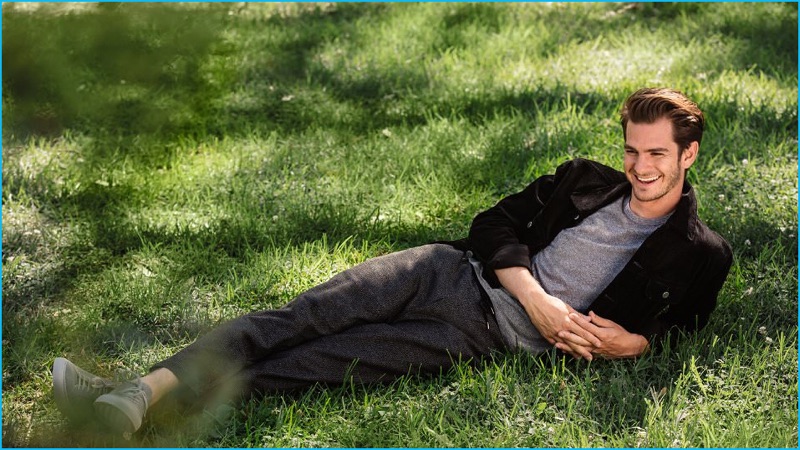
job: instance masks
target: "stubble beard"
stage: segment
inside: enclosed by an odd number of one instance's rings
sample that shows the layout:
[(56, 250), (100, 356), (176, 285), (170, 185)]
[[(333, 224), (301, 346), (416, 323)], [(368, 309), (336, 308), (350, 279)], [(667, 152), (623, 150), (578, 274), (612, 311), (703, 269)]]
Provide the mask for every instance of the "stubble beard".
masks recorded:
[[(663, 189), (650, 193), (644, 192), (640, 192), (636, 189), (632, 189), (634, 197), (640, 202), (653, 202), (662, 198), (672, 191), (677, 186), (680, 181), (680, 167), (678, 166), (674, 171), (669, 174), (663, 174), (665, 181)], [(636, 177), (631, 171), (631, 175), (633, 178), (636, 183)]]

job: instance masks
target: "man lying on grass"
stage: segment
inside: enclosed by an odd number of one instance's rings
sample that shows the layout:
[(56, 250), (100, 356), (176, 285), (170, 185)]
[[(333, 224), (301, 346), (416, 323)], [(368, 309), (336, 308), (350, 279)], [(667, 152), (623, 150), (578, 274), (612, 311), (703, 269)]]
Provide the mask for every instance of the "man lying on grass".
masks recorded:
[(116, 432), (131, 433), (139, 429), (148, 409), (170, 392), (198, 400), (222, 391), (246, 396), (326, 384), (386, 382), (411, 373), (438, 374), (462, 360), (477, 363), (494, 352), (520, 348), (538, 354), (554, 347), (579, 359), (637, 357), (674, 329), (690, 332), (706, 325), (733, 259), (729, 245), (697, 218), (695, 194), (684, 175), (697, 158), (705, 121), (697, 105), (677, 91), (666, 89), (641, 89), (630, 96), (620, 110), (624, 141), (624, 173), (582, 158), (570, 161), (474, 218), (468, 238), (459, 241), (426, 245), (368, 260), (303, 293), (282, 308), (248, 314), (224, 324), (151, 369), (150, 373), (132, 381), (117, 384), (86, 372), (63, 358), (56, 358), (53, 368), (54, 395), (59, 409), (74, 423), (96, 419)]

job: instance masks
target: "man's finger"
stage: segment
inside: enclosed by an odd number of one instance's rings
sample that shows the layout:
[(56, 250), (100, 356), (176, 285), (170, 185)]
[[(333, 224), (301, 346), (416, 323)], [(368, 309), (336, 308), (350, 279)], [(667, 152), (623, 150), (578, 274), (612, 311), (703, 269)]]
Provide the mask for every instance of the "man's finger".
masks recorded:
[(597, 347), (601, 345), (600, 337), (598, 336), (601, 331), (598, 327), (585, 318), (582, 314), (572, 313), (569, 315), (570, 323), (569, 330), (580, 336), (589, 342), (593, 346)]
[(575, 333), (568, 331), (562, 331), (558, 333), (558, 337), (561, 338), (561, 342), (568, 344), (573, 343), (585, 347), (590, 347), (594, 344), (581, 336)]
[(593, 311), (589, 311), (589, 315), (591, 322), (595, 324), (600, 327), (607, 327), (605, 328), (611, 327), (617, 325), (616, 323), (610, 320), (597, 315)]
[(556, 349), (568, 354), (574, 358), (579, 359), (581, 359), (581, 356), (574, 353), (573, 352), (571, 348), (567, 345), (560, 342), (559, 342), (555, 344)]
[[(569, 348), (568, 352), (574, 356), (576, 354), (584, 358), (591, 360), (592, 358), (592, 352), (594, 349), (588, 341), (573, 333), (566, 331), (562, 331), (557, 335), (562, 339), (558, 342), (562, 347)], [(556, 347), (559, 348), (558, 344)]]
[(556, 348), (568, 354), (577, 359), (586, 359), (590, 361), (594, 358), (592, 354), (587, 348), (583, 348), (580, 346), (575, 345), (571, 345), (564, 343), (560, 342), (556, 344)]

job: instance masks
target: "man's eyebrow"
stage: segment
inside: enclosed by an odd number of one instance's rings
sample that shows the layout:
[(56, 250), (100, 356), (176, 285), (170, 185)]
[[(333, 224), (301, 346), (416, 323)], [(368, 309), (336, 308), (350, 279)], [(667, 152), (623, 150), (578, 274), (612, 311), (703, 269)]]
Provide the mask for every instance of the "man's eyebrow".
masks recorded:
[(644, 152), (668, 152), (669, 150), (670, 149), (659, 147), (652, 148), (641, 150), (637, 149), (634, 147), (626, 143), (624, 146), (625, 149), (629, 149), (632, 150), (639, 152), (639, 151)]

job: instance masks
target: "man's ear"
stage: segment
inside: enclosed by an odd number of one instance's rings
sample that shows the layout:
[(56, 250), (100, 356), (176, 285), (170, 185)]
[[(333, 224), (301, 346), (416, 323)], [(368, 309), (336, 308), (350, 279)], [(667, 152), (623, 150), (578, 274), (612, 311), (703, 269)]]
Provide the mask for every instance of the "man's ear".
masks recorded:
[(687, 148), (684, 149), (680, 156), (680, 164), (683, 169), (686, 170), (690, 168), (696, 160), (699, 149), (699, 143), (696, 141), (692, 141)]

